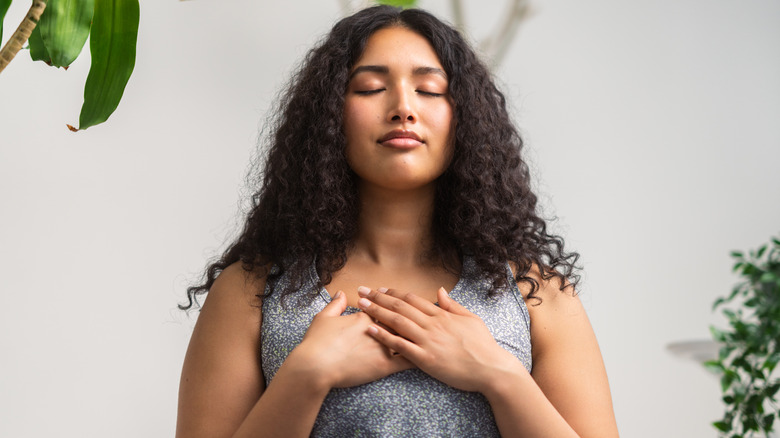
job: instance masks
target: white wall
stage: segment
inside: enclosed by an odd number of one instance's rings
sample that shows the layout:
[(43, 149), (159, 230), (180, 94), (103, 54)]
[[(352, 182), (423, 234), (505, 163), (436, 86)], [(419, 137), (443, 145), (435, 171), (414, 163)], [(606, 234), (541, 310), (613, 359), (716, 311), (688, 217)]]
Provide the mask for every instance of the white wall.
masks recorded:
[[(171, 436), (174, 430), (179, 369), (194, 321), (176, 309), (185, 288), (235, 228), (246, 166), (271, 100), (294, 64), (339, 15), (337, 1), (256, 2), (247, 0), (143, 1), (137, 66), (120, 108), (107, 123), (73, 135), (64, 126), (77, 120), (88, 64), (86, 56), (65, 73), (32, 63), (23, 52), (0, 76), (0, 279), (0, 437), (74, 436)], [(709, 423), (721, 414), (717, 381), (698, 366), (673, 357), (663, 349), (671, 341), (708, 337), (708, 324), (723, 322), (709, 310), (713, 300), (731, 287), (729, 250), (753, 248), (780, 232), (780, 26), (780, 3), (773, 0), (713, 1), (536, 0), (532, 17), (526, 22), (498, 74), (525, 135), (545, 206), (582, 260), (586, 270), (582, 294), (603, 349), (623, 437), (715, 437)], [(500, 1), (479, 8), (467, 1), (474, 35), (480, 37), (503, 10)], [(17, 1), (8, 14), (6, 38), (26, 11), (27, 3)], [(440, 0), (421, 3), (448, 18), (447, 2)]]

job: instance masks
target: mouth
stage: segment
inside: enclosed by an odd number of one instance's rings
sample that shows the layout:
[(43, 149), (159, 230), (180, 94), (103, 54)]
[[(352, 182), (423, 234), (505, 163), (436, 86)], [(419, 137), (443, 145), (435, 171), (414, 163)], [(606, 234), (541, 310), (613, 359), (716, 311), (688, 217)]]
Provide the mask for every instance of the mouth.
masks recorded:
[(381, 137), (377, 142), (384, 146), (401, 149), (410, 149), (422, 145), (424, 143), (420, 136), (413, 131), (407, 130), (392, 130)]

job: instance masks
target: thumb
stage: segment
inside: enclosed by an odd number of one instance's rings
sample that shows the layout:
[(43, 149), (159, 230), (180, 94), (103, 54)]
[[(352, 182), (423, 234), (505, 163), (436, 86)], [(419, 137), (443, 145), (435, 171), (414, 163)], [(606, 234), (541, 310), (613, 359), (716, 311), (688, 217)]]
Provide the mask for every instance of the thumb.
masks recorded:
[(327, 304), (320, 313), (325, 316), (339, 316), (346, 310), (347, 304), (346, 296), (343, 292), (339, 290), (332, 298), (330, 303)]
[(450, 299), (449, 294), (442, 286), (438, 291), (438, 299), (439, 307), (444, 310), (457, 314), (465, 315), (472, 313), (467, 309), (451, 298)]

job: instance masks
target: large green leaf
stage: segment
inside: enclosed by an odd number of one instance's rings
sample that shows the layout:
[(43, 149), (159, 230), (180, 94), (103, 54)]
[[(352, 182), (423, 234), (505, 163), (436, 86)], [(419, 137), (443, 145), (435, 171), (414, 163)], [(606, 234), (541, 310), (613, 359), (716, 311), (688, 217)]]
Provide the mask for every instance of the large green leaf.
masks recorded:
[(42, 38), (40, 34), (40, 29), (37, 25), (33, 30), (28, 40), (29, 47), (30, 51), (30, 55), (33, 61), (42, 61), (50, 65), (51, 65), (51, 58), (43, 42)]
[(46, 9), (40, 19), (36, 29), (40, 28), (40, 35), (51, 58), (51, 64), (58, 67), (67, 67), (75, 60), (80, 53), (89, 35), (94, 7), (94, 0), (48, 0)]
[(0, 0), (0, 46), (2, 42), (3, 28), (3, 23), (5, 15), (11, 3), (11, 0)]
[(377, 3), (393, 6), (409, 8), (416, 6), (417, 0), (378, 0)]
[(120, 101), (135, 64), (137, 34), (140, 14), (138, 0), (95, 0), (95, 5), (92, 28), (90, 38), (91, 65), (84, 91), (84, 103), (80, 113), (79, 129), (85, 129), (103, 122), (113, 113)]

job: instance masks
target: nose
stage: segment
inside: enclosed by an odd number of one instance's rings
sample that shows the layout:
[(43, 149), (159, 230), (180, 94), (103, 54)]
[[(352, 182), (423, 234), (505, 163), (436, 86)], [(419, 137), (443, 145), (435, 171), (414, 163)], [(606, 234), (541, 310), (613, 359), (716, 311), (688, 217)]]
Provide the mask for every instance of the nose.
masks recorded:
[(387, 119), (391, 122), (416, 122), (417, 117), (415, 109), (413, 105), (413, 96), (409, 96), (415, 92), (412, 90), (407, 90), (400, 86), (399, 89), (394, 93)]

